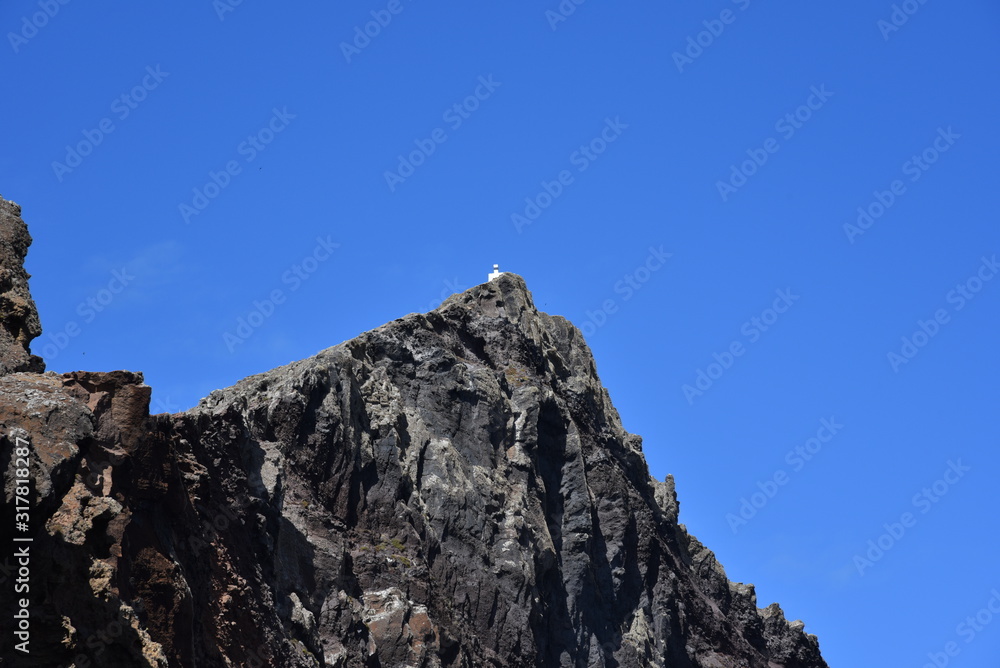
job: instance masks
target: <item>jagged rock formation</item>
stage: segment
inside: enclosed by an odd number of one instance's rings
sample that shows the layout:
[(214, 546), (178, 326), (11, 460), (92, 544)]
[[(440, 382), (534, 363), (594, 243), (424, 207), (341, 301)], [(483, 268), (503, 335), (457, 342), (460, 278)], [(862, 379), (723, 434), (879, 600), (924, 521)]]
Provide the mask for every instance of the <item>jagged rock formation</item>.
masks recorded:
[(32, 241), (25, 224), (20, 216), (21, 210), (17, 204), (0, 198), (0, 375), (16, 371), (43, 372), (45, 367), (42, 359), (29, 353), (29, 343), (42, 333), (37, 311), (28, 289), (29, 276), (23, 266), (27, 250)]
[[(731, 584), (714, 556), (679, 524), (673, 482), (650, 479), (638, 437), (624, 432), (580, 332), (563, 318), (537, 312), (521, 277), (508, 274), (450, 298), (431, 313), (409, 315), (303, 360), (215, 391), (187, 413), (149, 416), (149, 389), (136, 373), (5, 373), (0, 379), (0, 460), (9, 472), (15, 439), (30, 439), (35, 491), (31, 655), (17, 656), (18, 666), (139, 666), (578, 667), (825, 668), (815, 637), (804, 633), (802, 622), (787, 622), (777, 604), (758, 610), (752, 585)], [(0, 567), (2, 610), (12, 610), (9, 561)], [(10, 634), (3, 634), (0, 655), (7, 661), (16, 655)], [(4, 322), (5, 331), (38, 331)], [(5, 476), (5, 505), (14, 492)]]

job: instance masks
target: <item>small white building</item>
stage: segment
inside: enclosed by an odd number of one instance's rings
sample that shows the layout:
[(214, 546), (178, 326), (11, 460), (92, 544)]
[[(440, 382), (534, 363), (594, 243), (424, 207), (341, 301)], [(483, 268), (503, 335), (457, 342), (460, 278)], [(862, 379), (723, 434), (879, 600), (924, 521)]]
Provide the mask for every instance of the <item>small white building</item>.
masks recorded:
[(488, 281), (491, 281), (497, 278), (505, 272), (499, 272), (499, 265), (494, 263), (493, 268), (493, 272), (488, 275)]

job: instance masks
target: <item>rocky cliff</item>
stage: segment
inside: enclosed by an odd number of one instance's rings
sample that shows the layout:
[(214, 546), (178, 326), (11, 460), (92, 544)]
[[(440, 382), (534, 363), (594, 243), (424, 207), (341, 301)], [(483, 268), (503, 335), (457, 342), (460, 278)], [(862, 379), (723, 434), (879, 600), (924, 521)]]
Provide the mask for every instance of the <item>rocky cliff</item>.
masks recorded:
[(210, 395), (186, 413), (148, 415), (150, 390), (137, 372), (44, 373), (27, 346), (40, 329), (21, 263), (30, 240), (15, 205), (3, 203), (0, 221), (0, 459), (5, 471), (3, 532), (14, 526), (19, 455), (28, 454), (31, 480), (30, 543), (4, 540), (0, 600), (5, 619), (18, 607), (13, 585), (19, 573), (12, 546), (30, 545), (30, 655), (14, 649), (20, 638), (6, 630), (0, 640), (0, 664), (21, 666), (478, 667), (484, 666), (825, 668), (816, 637), (803, 632), (802, 622), (787, 622), (777, 604), (759, 610), (752, 585), (731, 584), (713, 555), (680, 525), (673, 481), (650, 478), (638, 437), (623, 430), (580, 331), (563, 318), (538, 312), (522, 279), (512, 273), (454, 296), (430, 313), (409, 315), (304, 360), (247, 379)]
[(0, 375), (16, 371), (43, 372), (45, 367), (40, 358), (30, 354), (29, 343), (42, 332), (37, 311), (28, 289), (29, 276), (22, 265), (32, 240), (20, 215), (20, 206), (0, 197)]

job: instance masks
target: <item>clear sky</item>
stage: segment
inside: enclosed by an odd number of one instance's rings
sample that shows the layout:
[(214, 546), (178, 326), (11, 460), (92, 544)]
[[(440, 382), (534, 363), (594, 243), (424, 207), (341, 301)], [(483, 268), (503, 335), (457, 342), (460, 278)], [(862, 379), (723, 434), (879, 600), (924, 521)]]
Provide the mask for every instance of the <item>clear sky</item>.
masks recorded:
[(1000, 579), (996, 517), (999, 281), (996, 207), (1000, 104), (997, 90), (1000, 8), (987, 0), (807, 3), (715, 0), (706, 3), (562, 2), (439, 4), (409, 0), (333, 3), (126, 3), (38, 0), (0, 4), (4, 82), (0, 193), (20, 203), (34, 239), (27, 264), (45, 332), (33, 345), (53, 370), (143, 370), (157, 411), (186, 409), (211, 390), (313, 353), (483, 281), (494, 262), (525, 277), (539, 307), (581, 325), (626, 428), (643, 436), (652, 475), (676, 475), (683, 523), (717, 553), (732, 579), (756, 584), (761, 607), (778, 600), (790, 619), (802, 618), (832, 666), (987, 666), (1000, 654)]

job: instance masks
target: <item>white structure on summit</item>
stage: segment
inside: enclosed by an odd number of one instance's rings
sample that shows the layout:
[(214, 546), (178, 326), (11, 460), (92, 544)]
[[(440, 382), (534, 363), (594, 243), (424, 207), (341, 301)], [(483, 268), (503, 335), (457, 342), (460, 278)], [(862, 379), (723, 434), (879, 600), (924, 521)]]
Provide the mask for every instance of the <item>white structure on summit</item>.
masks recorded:
[(488, 275), (488, 281), (491, 281), (499, 277), (503, 272), (499, 272), (499, 264), (493, 264), (493, 272)]

